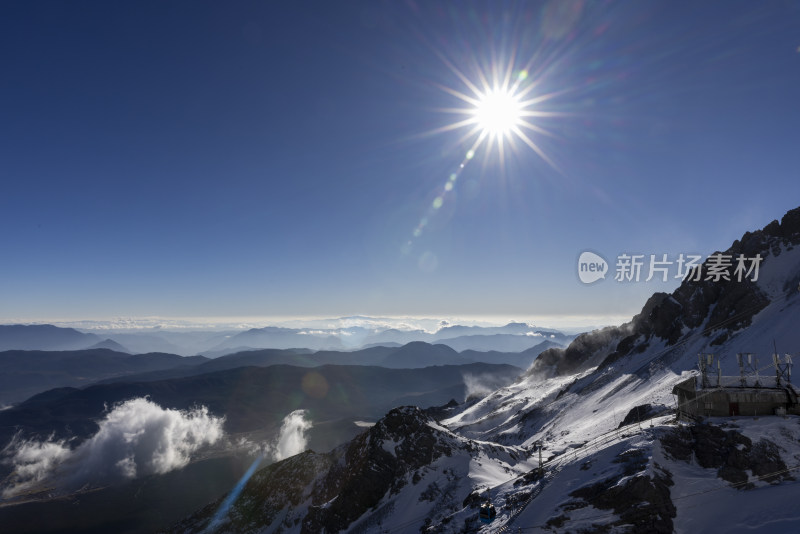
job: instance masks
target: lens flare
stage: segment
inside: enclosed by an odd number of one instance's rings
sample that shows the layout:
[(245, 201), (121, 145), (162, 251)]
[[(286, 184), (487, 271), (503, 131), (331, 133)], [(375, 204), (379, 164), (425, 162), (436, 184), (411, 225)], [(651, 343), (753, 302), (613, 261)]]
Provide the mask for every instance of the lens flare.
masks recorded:
[(328, 382), (323, 375), (315, 371), (310, 371), (304, 375), (301, 381), (301, 390), (307, 395), (315, 399), (322, 399), (328, 394), (329, 388)]
[(263, 455), (259, 455), (252, 464), (233, 489), (225, 499), (215, 513), (212, 519), (203, 531), (203, 534), (209, 534), (215, 531), (223, 522), (232, 506), (246, 485), (249, 480), (255, 472), (263, 459)]
[[(541, 51), (535, 51), (527, 61), (519, 62), (518, 50), (511, 49), (503, 53), (490, 53), (487, 57), (455, 55), (460, 67), (441, 50), (432, 45), (431, 50), (451, 72), (450, 81), (443, 83), (431, 81), (431, 85), (461, 101), (460, 107), (434, 108), (438, 111), (459, 116), (455, 121), (422, 133), (420, 137), (465, 130), (456, 143), (468, 147), (462, 160), (454, 164), (455, 170), (449, 174), (419, 222), (411, 233), (411, 239), (402, 246), (402, 254), (409, 254), (415, 241), (423, 235), (428, 219), (443, 211), (443, 207), (455, 199), (456, 181), (478, 154), (485, 169), (492, 153), (496, 146), (500, 168), (505, 168), (506, 158), (512, 152), (518, 155), (521, 150), (530, 149), (557, 172), (563, 174), (539, 145), (541, 136), (557, 137), (541, 125), (547, 119), (566, 115), (562, 112), (545, 108), (545, 102), (561, 94), (543, 91), (542, 82), (550, 68)], [(420, 267), (424, 270), (434, 270), (436, 263), (428, 256), (420, 257)]]

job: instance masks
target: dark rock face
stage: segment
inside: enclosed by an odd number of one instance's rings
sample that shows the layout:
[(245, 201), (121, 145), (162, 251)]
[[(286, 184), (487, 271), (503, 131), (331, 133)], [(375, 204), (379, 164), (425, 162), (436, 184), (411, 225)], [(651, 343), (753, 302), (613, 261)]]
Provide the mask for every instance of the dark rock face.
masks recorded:
[[(604, 510), (611, 510), (621, 518), (610, 524), (596, 526), (600, 532), (605, 528), (616, 527), (615, 531), (639, 534), (650, 533), (662, 533), (667, 534), (673, 532), (673, 519), (676, 515), (676, 509), (670, 498), (669, 486), (673, 485), (671, 474), (656, 464), (654, 478), (642, 472), (647, 468), (648, 459), (641, 450), (634, 449), (621, 454), (614, 462), (622, 465), (622, 477), (630, 477), (624, 484), (618, 484), (620, 476), (610, 477), (600, 482), (578, 488), (569, 494), (575, 499), (562, 507), (567, 512), (590, 504), (596, 508)], [(566, 514), (552, 519), (549, 523), (556, 527), (564, 523), (569, 519)]]
[(348, 445), (342, 462), (337, 462), (315, 487), (312, 496), (312, 504), (302, 526), (302, 532), (338, 532), (346, 528), (367, 510), (376, 506), (387, 492), (397, 493), (406, 485), (406, 475), (431, 463), (443, 455), (451, 455), (452, 448), (443, 442), (441, 433), (427, 424), (431, 421), (418, 407), (403, 407), (391, 411), (366, 433), (360, 435)]
[(666, 406), (662, 404), (652, 405), (648, 403), (633, 408), (628, 412), (623, 420), (618, 426), (619, 428), (644, 421), (662, 414), (666, 413), (671, 410)]
[(452, 414), (455, 408), (459, 406), (459, 404), (455, 399), (451, 399), (447, 404), (441, 406), (431, 407), (424, 409), (424, 413), (433, 419), (437, 421), (443, 420)]
[[(730, 280), (706, 281), (704, 273), (699, 281), (685, 280), (672, 294), (656, 293), (651, 296), (638, 314), (630, 322), (618, 327), (611, 327), (580, 335), (565, 349), (550, 349), (542, 353), (529, 369), (528, 374), (557, 375), (570, 374), (598, 364), (603, 368), (626, 356), (643, 352), (654, 338), (666, 340), (668, 346), (673, 345), (702, 327), (713, 345), (722, 344), (734, 331), (750, 326), (753, 316), (769, 304), (769, 298), (747, 277), (738, 282), (729, 268)], [(791, 247), (800, 244), (800, 207), (786, 213), (780, 222), (774, 221), (761, 230), (746, 233), (722, 253), (736, 258), (740, 254), (752, 259), (759, 253), (763, 259), (762, 266), (779, 255), (783, 247)], [(794, 289), (800, 281), (799, 275), (796, 280), (787, 280), (785, 290)], [(703, 265), (703, 273), (707, 272), (708, 260)]]
[(579, 335), (566, 349), (552, 348), (541, 353), (529, 370), (527, 374), (550, 374), (561, 375), (574, 373), (583, 368), (591, 366), (591, 361), (600, 357), (605, 357), (608, 352), (603, 352), (609, 345), (613, 346), (630, 331), (627, 324), (620, 327), (609, 327), (596, 331)]
[[(451, 455), (455, 447), (465, 447), (449, 434), (432, 426), (435, 422), (417, 407), (401, 407), (393, 410), (371, 428), (348, 443), (326, 454), (319, 454), (309, 451), (271, 465), (257, 472), (249, 482), (226, 519), (213, 531), (240, 532), (256, 532), (277, 521), (279, 530), (299, 526), (302, 533), (339, 532), (346, 529), (367, 511), (377, 507), (384, 495), (398, 493), (409, 481), (413, 483), (416, 470), (425, 467), (444, 455)], [(205, 530), (221, 501), (209, 505), (194, 515), (171, 528), (168, 532), (197, 532)], [(286, 513), (307, 505), (306, 517)]]
[[(323, 455), (307, 451), (283, 461), (270, 465), (259, 471), (250, 479), (245, 490), (220, 526), (226, 531), (241, 532), (257, 531), (261, 527), (271, 524), (286, 507), (301, 505), (305, 497), (304, 493), (307, 486), (313, 483), (319, 473), (329, 469), (335, 458), (331, 455)], [(193, 533), (206, 531), (215, 514), (222, 504), (223, 498), (212, 503), (165, 531), (176, 533)], [(212, 527), (211, 531), (218, 531)]]
[(701, 467), (718, 469), (718, 476), (722, 478), (738, 489), (749, 489), (755, 486), (748, 481), (747, 469), (763, 480), (772, 483), (793, 479), (789, 473), (783, 472), (787, 467), (781, 459), (777, 446), (769, 440), (763, 439), (754, 444), (750, 439), (735, 430), (725, 430), (715, 425), (704, 424), (677, 428), (661, 438), (665, 452), (673, 458), (689, 462), (694, 458)]

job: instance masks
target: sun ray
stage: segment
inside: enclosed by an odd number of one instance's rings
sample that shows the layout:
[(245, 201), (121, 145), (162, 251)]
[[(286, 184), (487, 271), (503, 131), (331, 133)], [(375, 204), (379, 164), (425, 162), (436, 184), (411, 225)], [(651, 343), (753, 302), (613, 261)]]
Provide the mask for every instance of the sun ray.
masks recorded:
[(473, 117), (454, 123), (447, 125), (425, 132), (425, 135), (431, 135), (455, 130), (471, 124), (477, 124), (477, 120)]
[(489, 80), (482, 71), (478, 70), (478, 76), (483, 86), (482, 92), (478, 93), (479, 96), (488, 92), (492, 90), (492, 85)]
[(486, 132), (482, 132), (472, 146), (470, 150), (471, 151), (473, 152), (479, 148), (480, 144), (484, 141), (487, 136)]
[(499, 160), (500, 164), (501, 172), (505, 167), (505, 157), (504, 142), (505, 136), (500, 136), (497, 140)]
[(516, 51), (512, 49), (509, 60), (506, 67), (505, 72), (505, 77), (503, 83), (503, 87), (513, 94), (516, 94), (517, 86), (519, 80), (510, 86), (511, 79), (513, 74), (513, 67), (516, 55)]
[(559, 138), (555, 134), (541, 127), (523, 120), (520, 122), (520, 126), (523, 126), (530, 130), (552, 138)]
[(522, 103), (526, 106), (535, 105), (540, 103), (562, 95), (569, 90), (565, 89), (563, 90), (549, 93), (538, 96), (538, 97), (523, 101)]
[(459, 114), (463, 115), (465, 114), (469, 114), (473, 111), (474, 107), (472, 108), (433, 108), (433, 110), (442, 113), (446, 113)]
[(477, 95), (481, 94), (481, 91), (470, 81), (466, 75), (465, 75), (446, 58), (441, 52), (435, 51), (437, 55), (443, 62), (473, 93)]
[(521, 117), (541, 117), (545, 118), (547, 117), (552, 118), (556, 117), (559, 118), (575, 116), (575, 113), (555, 111), (540, 111), (533, 110), (529, 111), (522, 111), (520, 114)]
[(555, 170), (563, 174), (560, 168), (543, 152), (540, 147), (533, 142), (523, 131), (518, 128), (515, 128), (514, 133), (529, 147)]
[[(477, 98), (469, 96), (463, 93), (449, 87), (436, 83), (432, 84), (445, 92), (446, 92), (456, 97), (465, 102), (474, 106), (479, 102)], [(480, 94), (479, 92), (475, 94)]]
[[(475, 127), (463, 135), (455, 142), (460, 145), (462, 143), (475, 136), (475, 134), (480, 132), (480, 128), (476, 125)], [(474, 151), (478, 148), (484, 137), (479, 137), (479, 138), (470, 149)]]

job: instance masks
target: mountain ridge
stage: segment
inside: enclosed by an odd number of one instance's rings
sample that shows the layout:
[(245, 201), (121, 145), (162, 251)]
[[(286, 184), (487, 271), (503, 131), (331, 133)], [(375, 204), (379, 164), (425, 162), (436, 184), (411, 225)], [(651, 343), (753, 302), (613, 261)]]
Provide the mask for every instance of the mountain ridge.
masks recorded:
[[(796, 319), (800, 312), (800, 246), (800, 207), (759, 231), (746, 234), (728, 249), (729, 253), (763, 254), (761, 277), (755, 282), (685, 282), (671, 294), (654, 294), (628, 323), (580, 335), (565, 349), (550, 349), (542, 353), (522, 378), (467, 405), (451, 407), (438, 425), (461, 440), (509, 448), (522, 455), (516, 468), (488, 476), (475, 465), (460, 477), (472, 479), (462, 486), (450, 486), (452, 480), (434, 458), (426, 467), (441, 469), (437, 487), (428, 478), (423, 492), (403, 478), (395, 493), (384, 485), (398, 476), (390, 473), (375, 492), (383, 496), (365, 503), (354, 497), (352, 508), (334, 516), (325, 510), (339, 501), (303, 503), (302, 499), (313, 493), (317, 478), (295, 488), (296, 500), (281, 500), (280, 487), (288, 478), (276, 472), (259, 471), (255, 484), (248, 484), (240, 498), (249, 510), (259, 507), (267, 487), (278, 487), (270, 502), (288, 507), (290, 515), (262, 517), (251, 524), (243, 508), (235, 504), (226, 522), (213, 532), (273, 527), (285, 532), (342, 531), (359, 532), (380, 529), (402, 532), (422, 530), (456, 534), (477, 527), (478, 492), (490, 487), (499, 512), (495, 530), (518, 526), (548, 528), (556, 532), (595, 531), (611, 528), (633, 533), (687, 531), (697, 521), (694, 503), (703, 501), (713, 508), (713, 496), (697, 497), (696, 481), (740, 503), (778, 501), (782, 509), (791, 510), (795, 495), (790, 480), (782, 475), (752, 479), (750, 475), (789, 466), (800, 453), (797, 417), (708, 421), (709, 447), (714, 441), (715, 453), (696, 464), (683, 458), (692, 441), (672, 418), (673, 385), (694, 375), (698, 352), (714, 351), (722, 355), (722, 373), (738, 373), (732, 354), (743, 349), (772, 352), (773, 339), (780, 347), (796, 347), (800, 340)], [(362, 436), (348, 445), (354, 456), (336, 460), (345, 472), (373, 461)], [(714, 518), (714, 528), (730, 532), (736, 525), (727, 516), (768, 529), (770, 521), (735, 510)], [(523, 464), (540, 442), (547, 469), (544, 479)], [(200, 511), (168, 530), (177, 533), (205, 526)], [(786, 525), (800, 525), (800, 518), (784, 512)], [(733, 494), (749, 487), (756, 493), (738, 500)], [(436, 500), (436, 511), (428, 508), (422, 492)]]
[[(750, 326), (753, 316), (770, 304), (770, 297), (757, 283), (746, 278), (739, 282), (732, 278), (728, 281), (686, 280), (671, 294), (655, 293), (647, 301), (640, 312), (625, 324), (579, 335), (566, 349), (553, 348), (542, 353), (530, 369), (530, 373), (548, 373), (563, 374), (573, 372), (604, 361), (607, 366), (627, 354), (644, 351), (651, 338), (665, 340), (668, 346), (673, 346), (703, 324), (705, 336), (715, 335), (711, 345), (721, 345), (732, 332)], [(732, 255), (743, 254), (749, 258), (762, 253), (761, 272), (769, 266), (771, 259), (779, 256), (785, 245), (790, 252), (800, 241), (800, 207), (786, 213), (780, 222), (774, 220), (761, 230), (746, 233), (721, 254)], [(787, 280), (781, 290), (790, 291), (800, 283), (800, 272), (795, 277)], [(609, 349), (613, 343), (614, 348), (598, 361), (598, 354)], [(707, 267), (710, 261), (706, 259), (702, 266)]]

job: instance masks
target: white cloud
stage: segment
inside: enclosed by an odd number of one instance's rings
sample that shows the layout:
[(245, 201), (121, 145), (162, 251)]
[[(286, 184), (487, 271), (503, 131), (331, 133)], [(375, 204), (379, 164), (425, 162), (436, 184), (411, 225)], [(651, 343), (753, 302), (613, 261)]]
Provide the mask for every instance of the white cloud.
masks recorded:
[(112, 332), (203, 331), (243, 330), (271, 326), (288, 327), (302, 329), (337, 330), (361, 327), (374, 331), (379, 331), (391, 328), (402, 330), (423, 330), (429, 333), (434, 333), (444, 326), (443, 321), (450, 325), (477, 326), (501, 326), (511, 321), (524, 322), (530, 326), (546, 327), (578, 332), (609, 325), (616, 325), (629, 320), (639, 309), (635, 309), (628, 314), (616, 315), (554, 315), (530, 317), (522, 321), (520, 317), (499, 316), (451, 316), (441, 317), (385, 316), (315, 317), (311, 316), (301, 317), (260, 316), (240, 317), (116, 317), (101, 319), (11, 317), (0, 317), (0, 324), (51, 324), (63, 327), (70, 327), (102, 334)]
[(306, 415), (305, 410), (297, 410), (290, 413), (284, 418), (279, 435), (276, 441), (267, 447), (267, 451), (276, 462), (302, 452), (306, 449), (307, 439), (305, 434), (312, 426), (311, 421), (306, 419)]
[(76, 451), (85, 452), (84, 467), (93, 471), (103, 469), (113, 472), (116, 468), (127, 477), (150, 474), (161, 474), (187, 465), (193, 453), (206, 444), (213, 444), (223, 436), (222, 419), (209, 415), (207, 408), (202, 407), (186, 412), (163, 408), (145, 398), (137, 398), (125, 402), (115, 407), (100, 424), (100, 429), (92, 438), (80, 446)]
[(129, 478), (152, 474), (161, 474), (186, 466), (194, 454), (203, 447), (217, 442), (224, 436), (223, 419), (210, 415), (205, 407), (184, 411), (163, 408), (146, 398), (135, 398), (116, 405), (99, 423), (98, 432), (72, 450), (62, 441), (15, 441), (5, 449), (6, 461), (13, 466), (12, 483), (2, 491), (4, 497), (12, 496), (46, 478), (53, 476), (64, 482), (79, 484)]
[(11, 461), (14, 467), (14, 472), (11, 478), (13, 485), (4, 489), (2, 493), (3, 497), (8, 497), (25, 490), (48, 477), (59, 464), (70, 457), (71, 452), (68, 446), (62, 441), (55, 442), (51, 441), (42, 442), (32, 441), (19, 441), (15, 439), (3, 452), (12, 456)]
[(476, 397), (480, 398), (484, 397), (495, 390), (496, 388), (492, 379), (485, 375), (480, 375), (464, 374), (463, 376), (464, 384), (466, 388), (466, 400), (472, 397)]
[[(307, 414), (305, 410), (295, 410), (284, 417), (278, 436), (268, 442), (255, 442), (245, 437), (239, 437), (232, 446), (252, 456), (258, 456), (271, 459), (273, 461), (279, 461), (307, 450), (307, 438), (306, 433), (312, 428), (313, 424), (311, 420), (307, 419)], [(370, 426), (375, 423), (365, 423)]]

